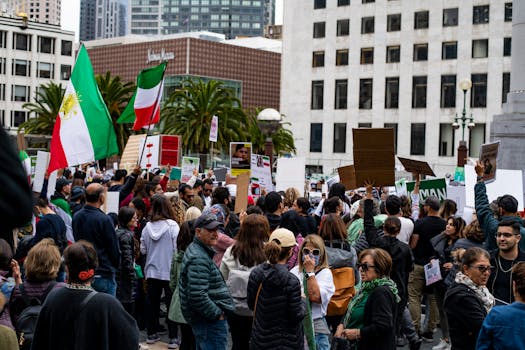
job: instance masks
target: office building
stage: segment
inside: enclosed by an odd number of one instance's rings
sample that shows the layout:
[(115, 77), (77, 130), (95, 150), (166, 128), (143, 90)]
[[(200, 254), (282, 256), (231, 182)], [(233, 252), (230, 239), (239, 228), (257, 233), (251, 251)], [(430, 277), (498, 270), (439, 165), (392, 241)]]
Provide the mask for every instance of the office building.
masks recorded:
[(79, 38), (81, 42), (85, 41), (123, 36), (126, 34), (128, 17), (127, 12), (128, 3), (127, 0), (81, 0), (80, 19), (80, 25)]

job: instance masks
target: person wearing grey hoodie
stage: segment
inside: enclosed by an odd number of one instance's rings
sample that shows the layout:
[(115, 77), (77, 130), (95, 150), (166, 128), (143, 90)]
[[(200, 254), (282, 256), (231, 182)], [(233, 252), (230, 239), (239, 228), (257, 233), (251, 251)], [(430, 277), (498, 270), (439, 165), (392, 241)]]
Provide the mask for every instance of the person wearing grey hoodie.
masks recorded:
[[(179, 226), (172, 218), (173, 216), (170, 201), (163, 195), (157, 194), (151, 197), (151, 207), (152, 215), (151, 222), (147, 223), (142, 232), (140, 249), (142, 254), (146, 254), (146, 259), (144, 272), (147, 284), (147, 299), (149, 303), (146, 322), (147, 328), (147, 344), (153, 344), (161, 339), (157, 333), (159, 329), (159, 316), (160, 300), (163, 289), (166, 296), (166, 300), (171, 300), (172, 292), (169, 287), (171, 262), (173, 255), (177, 248), (176, 243), (179, 232)], [(176, 338), (176, 327), (171, 320), (167, 320), (170, 342)]]

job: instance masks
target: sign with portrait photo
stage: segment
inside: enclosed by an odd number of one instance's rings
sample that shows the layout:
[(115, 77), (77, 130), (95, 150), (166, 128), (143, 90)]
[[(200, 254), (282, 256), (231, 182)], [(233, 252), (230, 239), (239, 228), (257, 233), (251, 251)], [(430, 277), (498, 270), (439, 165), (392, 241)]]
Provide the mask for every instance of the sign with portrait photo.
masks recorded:
[(497, 162), (497, 158), (499, 147), (500, 141), (490, 143), (481, 145), (480, 150), (479, 162), (484, 166), (483, 181), (486, 183), (494, 181), (496, 176)]
[(235, 177), (241, 174), (246, 173), (250, 174), (251, 160), (251, 154), (252, 144), (244, 142), (230, 142), (230, 163), (231, 175)]
[(181, 174), (181, 181), (182, 183), (186, 183), (190, 180), (193, 175), (194, 168), (195, 170), (196, 168), (198, 172), (200, 160), (198, 157), (183, 157), (182, 161)]

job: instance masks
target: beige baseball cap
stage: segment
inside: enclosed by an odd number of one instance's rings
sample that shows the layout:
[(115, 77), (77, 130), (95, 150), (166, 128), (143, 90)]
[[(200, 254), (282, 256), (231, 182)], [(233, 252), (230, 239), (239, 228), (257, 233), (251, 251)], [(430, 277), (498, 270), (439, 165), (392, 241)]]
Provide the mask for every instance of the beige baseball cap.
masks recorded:
[(283, 228), (277, 228), (277, 229), (273, 231), (269, 239), (269, 241), (275, 241), (282, 247), (292, 247), (297, 245), (297, 243), (294, 235), (290, 230)]

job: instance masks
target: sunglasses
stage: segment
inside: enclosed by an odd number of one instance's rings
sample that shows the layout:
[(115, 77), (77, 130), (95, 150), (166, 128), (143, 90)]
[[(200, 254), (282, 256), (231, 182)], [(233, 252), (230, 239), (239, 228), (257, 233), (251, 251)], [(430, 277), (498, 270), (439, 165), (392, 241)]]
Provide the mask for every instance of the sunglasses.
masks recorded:
[(368, 263), (357, 263), (356, 266), (364, 272), (366, 272), (371, 268), (375, 268), (375, 265), (368, 265)]
[(481, 265), (477, 266), (472, 266), (471, 264), (470, 268), (474, 268), (479, 270), (481, 272), (479, 273), (484, 273), (488, 271), (491, 271), (496, 267), (492, 266), (485, 266)]
[(312, 254), (314, 256), (319, 256), (320, 254), (320, 250), (318, 249), (313, 249), (311, 250), (307, 248), (303, 248), (302, 252), (303, 252), (304, 255), (308, 255)]
[(506, 238), (509, 238), (516, 235), (512, 233), (502, 232), (497, 232), (496, 236), (498, 237), (498, 238), (502, 236)]

